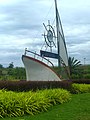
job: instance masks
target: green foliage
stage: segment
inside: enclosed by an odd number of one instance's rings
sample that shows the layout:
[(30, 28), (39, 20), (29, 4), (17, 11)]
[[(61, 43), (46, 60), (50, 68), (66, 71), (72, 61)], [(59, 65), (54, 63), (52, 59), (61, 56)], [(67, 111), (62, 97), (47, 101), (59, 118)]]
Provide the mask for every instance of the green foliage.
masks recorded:
[(68, 60), (68, 61), (70, 72), (71, 79), (73, 76), (72, 75), (74, 74), (80, 76), (81, 76), (82, 72), (82, 69), (80, 69), (81, 63), (81, 62), (76, 59), (73, 57), (74, 58), (69, 57)]
[(43, 90), (35, 92), (30, 91), (28, 92), (18, 92), (18, 93), (10, 91), (0, 90), (0, 117), (11, 117), (16, 116), (14, 117), (21, 116), (22, 116), (26, 114), (33, 115), (37, 114), (44, 111), (47, 111), (50, 106), (63, 103), (68, 101), (69, 99), (70, 101), (71, 96), (69, 92), (65, 90), (61, 89), (51, 89), (53, 90), (49, 89), (51, 90)]
[(85, 74), (83, 77), (86, 79), (90, 79), (90, 72), (89, 74)]
[(73, 79), (79, 79), (79, 75), (77, 74), (72, 74), (71, 77)]
[(57, 105), (50, 108), (49, 109), (47, 112), (43, 112), (39, 114), (33, 116), (29, 115), (27, 115), (20, 117), (13, 117), (9, 118), (11, 117), (3, 118), (4, 119), (1, 118), (0, 120), (90, 120), (90, 93), (84, 93), (82, 94), (76, 94), (72, 95), (72, 99), (68, 102), (63, 104)]
[(0, 64), (0, 68), (3, 68), (3, 66), (4, 65)]
[(0, 69), (0, 80), (25, 80), (26, 79), (26, 75), (25, 70), (23, 67), (18, 67), (14, 68), (8, 67), (10, 68), (4, 68)]
[(72, 83), (72, 92), (75, 93), (90, 93), (90, 84), (78, 84), (74, 83), (73, 85)]
[(11, 62), (8, 67), (9, 68), (14, 68), (13, 62)]
[[(13, 68), (0, 68), (0, 80), (26, 80), (26, 75), (25, 68), (21, 67), (15, 67)], [(77, 68), (73, 70), (75, 71), (71, 70), (74, 72), (71, 74), (71, 79), (90, 79), (90, 65), (81, 66), (83, 65), (76, 67)], [(54, 67), (53, 69), (55, 70), (58, 75), (62, 76), (63, 73), (63, 77), (66, 78), (64, 74), (66, 72), (62, 72), (59, 70), (62, 70), (58, 67)], [(65, 71), (64, 69), (63, 71)]]
[[(76, 59), (72, 58), (69, 58), (69, 62), (70, 74), (70, 78), (73, 79), (81, 79), (79, 80), (84, 79), (90, 79), (90, 65), (84, 65), (78, 64), (80, 65), (74, 65), (76, 66), (72, 65), (75, 64), (71, 62)], [(60, 72), (61, 69), (59, 67), (55, 67), (53, 68), (57, 74), (61, 76), (61, 72), (60, 74), (61, 70)], [(65, 71), (64, 69), (64, 71), (63, 74)], [(72, 61), (72, 59), (73, 59), (73, 60)], [(78, 61), (78, 60), (77, 59), (77, 61)]]

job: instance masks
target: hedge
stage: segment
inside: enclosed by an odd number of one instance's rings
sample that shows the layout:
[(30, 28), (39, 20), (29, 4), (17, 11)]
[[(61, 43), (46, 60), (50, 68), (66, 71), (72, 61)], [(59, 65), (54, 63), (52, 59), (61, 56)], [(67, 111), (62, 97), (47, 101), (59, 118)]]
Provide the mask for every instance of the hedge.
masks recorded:
[(74, 83), (83, 84), (90, 84), (90, 80), (71, 80), (57, 81), (25, 81), (21, 80), (23, 81), (0, 81), (0, 89), (5, 89), (13, 91), (20, 91), (18, 92), (23, 91), (28, 91), (32, 90), (35, 91), (39, 89), (39, 90), (46, 89), (61, 88), (66, 89), (70, 91), (71, 91), (72, 87), (73, 82)]
[(39, 89), (39, 90), (44, 89), (57, 88), (61, 88), (68, 89), (68, 91), (71, 87), (72, 82), (70, 81), (0, 81), (0, 89), (5, 89), (13, 91), (28, 91), (32, 90), (35, 91)]
[(78, 84), (74, 83), (73, 85), (72, 83), (72, 87), (71, 92), (74, 93), (90, 93), (90, 84)]

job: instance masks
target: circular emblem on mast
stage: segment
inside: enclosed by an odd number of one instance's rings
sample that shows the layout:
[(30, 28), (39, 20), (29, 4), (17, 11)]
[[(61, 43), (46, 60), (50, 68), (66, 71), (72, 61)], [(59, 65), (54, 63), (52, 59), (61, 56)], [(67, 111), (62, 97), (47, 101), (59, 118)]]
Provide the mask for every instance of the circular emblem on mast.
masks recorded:
[(55, 34), (55, 32), (53, 27), (49, 24), (47, 26), (43, 23), (44, 26), (46, 31), (45, 31), (44, 35), (45, 41), (47, 46), (49, 46), (51, 51), (52, 51), (52, 47), (54, 47), (55, 46), (56, 48), (55, 41), (55, 37), (56, 39)]

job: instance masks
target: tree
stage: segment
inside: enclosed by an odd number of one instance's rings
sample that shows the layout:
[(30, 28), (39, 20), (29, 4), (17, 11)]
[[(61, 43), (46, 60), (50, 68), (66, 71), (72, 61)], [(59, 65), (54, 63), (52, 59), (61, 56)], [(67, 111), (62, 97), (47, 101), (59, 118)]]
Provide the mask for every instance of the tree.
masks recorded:
[(3, 68), (3, 66), (4, 65), (0, 64), (0, 68)]
[(13, 62), (11, 62), (8, 67), (9, 68), (14, 68)]
[(69, 57), (68, 62), (70, 71), (70, 75), (75, 74), (79, 74), (80, 70), (79, 72), (79, 69), (81, 65), (81, 61), (79, 61), (73, 57), (74, 58)]

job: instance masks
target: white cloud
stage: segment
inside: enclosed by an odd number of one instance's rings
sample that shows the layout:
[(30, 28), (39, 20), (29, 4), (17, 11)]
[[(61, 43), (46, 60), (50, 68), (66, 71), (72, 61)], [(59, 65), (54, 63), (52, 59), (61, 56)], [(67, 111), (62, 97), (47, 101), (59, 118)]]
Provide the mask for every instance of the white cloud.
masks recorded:
[(84, 51), (84, 52), (87, 51), (89, 52), (90, 50), (90, 41), (88, 42), (87, 42), (80, 44), (76, 44), (72, 46), (69, 48), (71, 52)]

